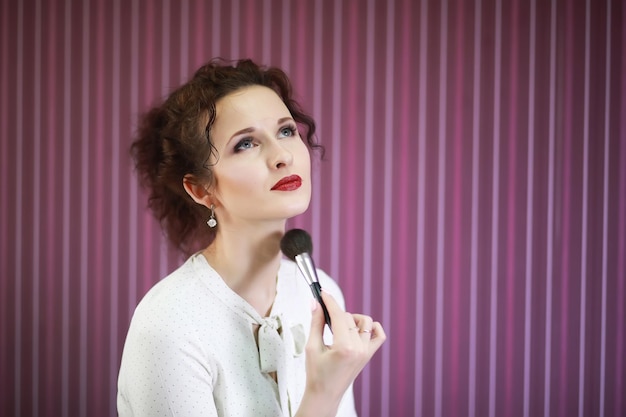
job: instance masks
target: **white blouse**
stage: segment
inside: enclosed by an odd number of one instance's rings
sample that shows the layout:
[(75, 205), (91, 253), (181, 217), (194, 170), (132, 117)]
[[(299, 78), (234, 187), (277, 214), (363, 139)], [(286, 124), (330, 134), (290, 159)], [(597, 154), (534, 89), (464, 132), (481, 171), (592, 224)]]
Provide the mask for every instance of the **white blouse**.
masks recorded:
[[(119, 374), (117, 404), (119, 416), (260, 416), (290, 416), (296, 413), (304, 392), (306, 377), (304, 348), (310, 330), (312, 293), (294, 262), (282, 259), (278, 275), (276, 297), (269, 317), (261, 317), (252, 306), (230, 289), (200, 253), (188, 259), (181, 267), (155, 285), (137, 306), (127, 335)], [(344, 300), (338, 285), (326, 274), (318, 269), (320, 284), (344, 307)], [(351, 386), (340, 404), (338, 416), (356, 416)], [(258, 348), (252, 328), (255, 324), (259, 325)], [(328, 344), (332, 342), (332, 335), (328, 331), (325, 335)], [(270, 375), (276, 371), (278, 384)]]

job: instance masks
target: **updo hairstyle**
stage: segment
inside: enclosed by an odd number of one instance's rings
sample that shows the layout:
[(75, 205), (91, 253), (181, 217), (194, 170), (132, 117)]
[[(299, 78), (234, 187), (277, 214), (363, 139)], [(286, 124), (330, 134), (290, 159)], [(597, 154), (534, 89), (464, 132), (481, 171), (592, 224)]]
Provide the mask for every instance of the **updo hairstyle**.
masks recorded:
[(172, 92), (163, 103), (154, 107), (141, 117), (136, 137), (131, 147), (131, 152), (141, 184), (149, 193), (148, 206), (160, 223), (165, 234), (172, 245), (187, 255), (209, 244), (216, 232), (205, 225), (209, 215), (207, 208), (195, 202), (183, 188), (183, 178), (188, 174), (196, 183), (210, 186), (215, 184), (211, 161), (217, 161), (219, 156), (211, 138), (211, 129), (216, 117), (216, 104), (221, 98), (249, 86), (258, 85), (271, 88), (283, 101), (306, 138), (306, 142), (311, 149), (319, 149), (323, 156), (323, 147), (315, 142), (315, 123), (311, 116), (307, 115), (293, 98), (290, 80), (281, 69), (273, 67), (262, 67), (247, 59), (231, 62), (216, 58), (198, 69), (192, 79)]

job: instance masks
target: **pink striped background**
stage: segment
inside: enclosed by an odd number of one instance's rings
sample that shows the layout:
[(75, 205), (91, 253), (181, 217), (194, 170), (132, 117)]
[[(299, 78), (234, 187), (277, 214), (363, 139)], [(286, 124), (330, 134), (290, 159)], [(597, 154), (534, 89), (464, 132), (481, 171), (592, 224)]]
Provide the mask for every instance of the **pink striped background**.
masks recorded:
[(213, 56), (247, 57), (288, 70), (304, 105), (314, 114), (328, 158), (314, 164), (314, 199), (308, 212), (291, 223), (313, 234), (317, 263), (341, 283), (350, 309), (371, 314), (383, 322), (390, 338), (356, 383), (357, 408), (362, 416), (626, 416), (625, 282), (626, 278), (626, 6), (618, 0), (418, 0), (261, 0), (203, 1), (181, 0), (0, 0), (0, 414), (4, 416), (115, 416), (115, 386), (122, 345), (133, 308), (147, 289), (181, 262), (179, 256), (169, 252), (132, 172), (127, 148), (139, 113), (188, 77), (195, 68)]

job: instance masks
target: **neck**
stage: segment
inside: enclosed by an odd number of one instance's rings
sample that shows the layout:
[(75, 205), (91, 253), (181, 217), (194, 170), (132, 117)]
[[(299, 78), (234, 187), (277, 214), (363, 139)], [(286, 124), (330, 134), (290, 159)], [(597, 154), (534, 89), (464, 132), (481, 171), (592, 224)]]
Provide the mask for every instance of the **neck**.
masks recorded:
[(251, 233), (230, 231), (224, 224), (218, 232), (215, 239), (210, 246), (205, 249), (203, 253), (209, 263), (219, 274), (228, 286), (255, 308), (261, 316), (266, 316), (270, 311), (276, 295), (276, 280), (281, 258), (280, 247), (280, 240), (284, 233), (284, 223), (283, 226), (264, 230), (255, 230)]

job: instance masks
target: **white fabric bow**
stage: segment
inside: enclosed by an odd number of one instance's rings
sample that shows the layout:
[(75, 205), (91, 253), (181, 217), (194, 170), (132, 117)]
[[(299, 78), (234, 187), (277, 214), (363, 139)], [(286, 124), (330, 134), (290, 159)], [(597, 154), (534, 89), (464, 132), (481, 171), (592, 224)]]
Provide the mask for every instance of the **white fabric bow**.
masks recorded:
[(263, 372), (273, 372), (278, 371), (279, 361), (285, 351), (297, 357), (303, 353), (306, 340), (304, 329), (302, 324), (298, 323), (290, 327), (284, 326), (281, 316), (278, 315), (262, 319), (258, 333), (258, 338), (260, 365)]

